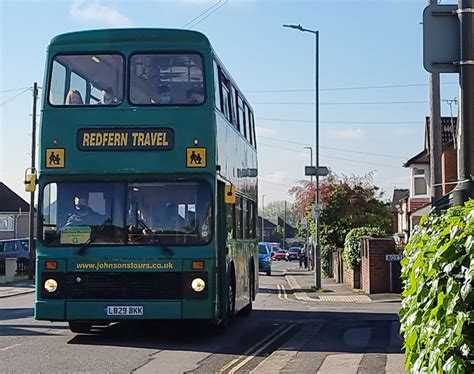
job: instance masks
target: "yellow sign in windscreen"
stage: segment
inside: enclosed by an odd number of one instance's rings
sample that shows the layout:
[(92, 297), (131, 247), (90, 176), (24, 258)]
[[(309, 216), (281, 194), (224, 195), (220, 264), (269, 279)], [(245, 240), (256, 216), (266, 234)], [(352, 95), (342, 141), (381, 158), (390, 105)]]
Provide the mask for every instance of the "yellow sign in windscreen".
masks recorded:
[(186, 148), (187, 159), (186, 163), (187, 167), (193, 168), (206, 167), (207, 164), (206, 159), (206, 148), (202, 147), (195, 147), (191, 148)]
[(88, 241), (91, 235), (91, 227), (66, 227), (61, 230), (60, 244), (82, 244)]

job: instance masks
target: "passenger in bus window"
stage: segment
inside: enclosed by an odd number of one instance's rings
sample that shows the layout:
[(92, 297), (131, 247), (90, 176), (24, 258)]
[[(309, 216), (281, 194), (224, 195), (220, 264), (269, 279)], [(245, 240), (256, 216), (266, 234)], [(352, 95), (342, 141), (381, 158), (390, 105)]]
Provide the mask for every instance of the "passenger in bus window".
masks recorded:
[(186, 96), (189, 104), (199, 104), (203, 102), (204, 98), (204, 96), (202, 88), (194, 87), (187, 90)]
[(158, 87), (158, 103), (161, 104), (171, 104), (171, 93), (170, 88), (168, 85), (164, 84), (160, 84)]
[(82, 97), (79, 91), (74, 89), (71, 89), (66, 96), (65, 105), (83, 105), (84, 103), (82, 99)]
[(108, 89), (104, 90), (101, 91), (101, 104), (104, 105), (111, 105), (115, 103), (116, 101), (116, 99), (114, 99), (113, 94), (112, 88), (109, 87)]

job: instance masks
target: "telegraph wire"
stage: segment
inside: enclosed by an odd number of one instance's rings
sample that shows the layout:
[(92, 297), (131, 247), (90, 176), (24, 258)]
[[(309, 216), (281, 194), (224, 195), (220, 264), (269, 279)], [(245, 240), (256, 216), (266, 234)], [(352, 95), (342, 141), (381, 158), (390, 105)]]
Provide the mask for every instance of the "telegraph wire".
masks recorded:
[(31, 88), (29, 87), (24, 87), (20, 88), (5, 90), (1, 90), (0, 93), (12, 92), (19, 91)]
[[(419, 101), (396, 101), (374, 102), (333, 102), (319, 103), (319, 105), (382, 105), (405, 104), (424, 104), (429, 103), (429, 101), (421, 100)], [(310, 105), (314, 106), (316, 104), (313, 102), (252, 102), (252, 104), (273, 105)], [(445, 99), (441, 101), (446, 101)]]
[[(401, 88), (407, 87), (411, 87), (428, 86), (428, 83), (419, 83), (415, 84), (408, 84), (390, 85), (368, 86), (349, 87), (331, 88), (321, 88), (320, 91), (340, 91), (353, 90), (376, 89)], [(266, 90), (251, 90), (245, 92), (247, 93), (267, 93), (290, 92), (315, 92), (314, 88), (312, 89), (288, 89)], [(444, 82), (443, 84), (447, 85), (448, 84), (458, 84), (458, 82)]]
[[(206, 10), (185, 25), (183, 28), (188, 27), (189, 29), (194, 27), (203, 21), (216, 12), (222, 7), (228, 3), (228, 0), (219, 0), (211, 6)], [(200, 19), (198, 18), (203, 17)]]
[(2, 102), (0, 102), (0, 107), (2, 107), (4, 106), (16, 98), (31, 90), (31, 87), (29, 87), (27, 88), (21, 92)]
[(194, 18), (184, 25), (183, 24), (182, 28), (185, 28), (190, 25), (195, 21), (197, 20), (204, 15), (210, 11), (215, 7), (222, 2), (222, 0), (218, 0), (217, 2), (212, 5), (203, 12)]
[[(333, 159), (352, 162), (357, 163), (373, 165), (386, 167), (400, 169), (400, 167), (392, 165), (378, 163), (366, 161), (356, 160), (337, 157), (329, 155), (321, 154), (320, 155), (328, 158)], [(261, 145), (273, 148), (281, 149), (285, 150), (302, 154), (307, 154), (303, 152), (298, 150), (282, 147), (268, 144), (259, 142), (258, 144)]]
[[(424, 124), (424, 121), (320, 121), (320, 123), (335, 124)], [(307, 120), (285, 119), (280, 119), (270, 118), (256, 117), (257, 120), (271, 121), (282, 122), (305, 123), (310, 123), (314, 124), (314, 120)]]
[[(339, 148), (320, 146), (320, 148), (324, 149), (340, 151), (344, 152), (361, 154), (381, 157), (394, 158), (406, 160), (406, 158), (404, 157), (399, 156), (382, 154), (366, 152), (345, 149)], [(311, 146), (311, 144), (306, 143), (302, 143), (288, 140), (269, 137), (259, 136), (257, 136), (257, 138), (286, 143), (290, 143), (305, 146)]]

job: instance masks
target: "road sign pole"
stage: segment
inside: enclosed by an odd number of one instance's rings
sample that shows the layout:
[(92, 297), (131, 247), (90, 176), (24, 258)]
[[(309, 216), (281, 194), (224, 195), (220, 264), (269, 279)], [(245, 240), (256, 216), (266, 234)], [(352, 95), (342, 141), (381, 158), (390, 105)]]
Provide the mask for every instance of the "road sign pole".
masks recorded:
[(461, 118), (459, 126), (458, 175), (459, 182), (453, 192), (453, 201), (454, 205), (461, 205), (470, 198), (474, 197), (474, 107), (474, 51), (472, 47), (474, 42), (474, 0), (459, 0), (457, 11), (460, 23), (460, 59), (459, 63), (460, 69), (460, 114)]

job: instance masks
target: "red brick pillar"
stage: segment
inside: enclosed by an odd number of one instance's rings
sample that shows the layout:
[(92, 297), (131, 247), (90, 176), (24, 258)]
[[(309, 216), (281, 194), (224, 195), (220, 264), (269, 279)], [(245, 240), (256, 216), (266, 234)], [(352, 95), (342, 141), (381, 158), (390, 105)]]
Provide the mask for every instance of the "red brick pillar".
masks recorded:
[[(390, 292), (390, 273), (389, 268), (390, 264), (386, 261), (385, 256), (394, 253), (394, 241), (390, 238), (385, 239), (373, 238), (364, 238), (365, 243), (364, 252), (361, 265), (363, 276), (363, 290), (369, 294)], [(400, 289), (401, 282), (399, 277), (400, 271), (399, 263), (394, 263), (392, 266), (392, 275), (394, 292)]]

